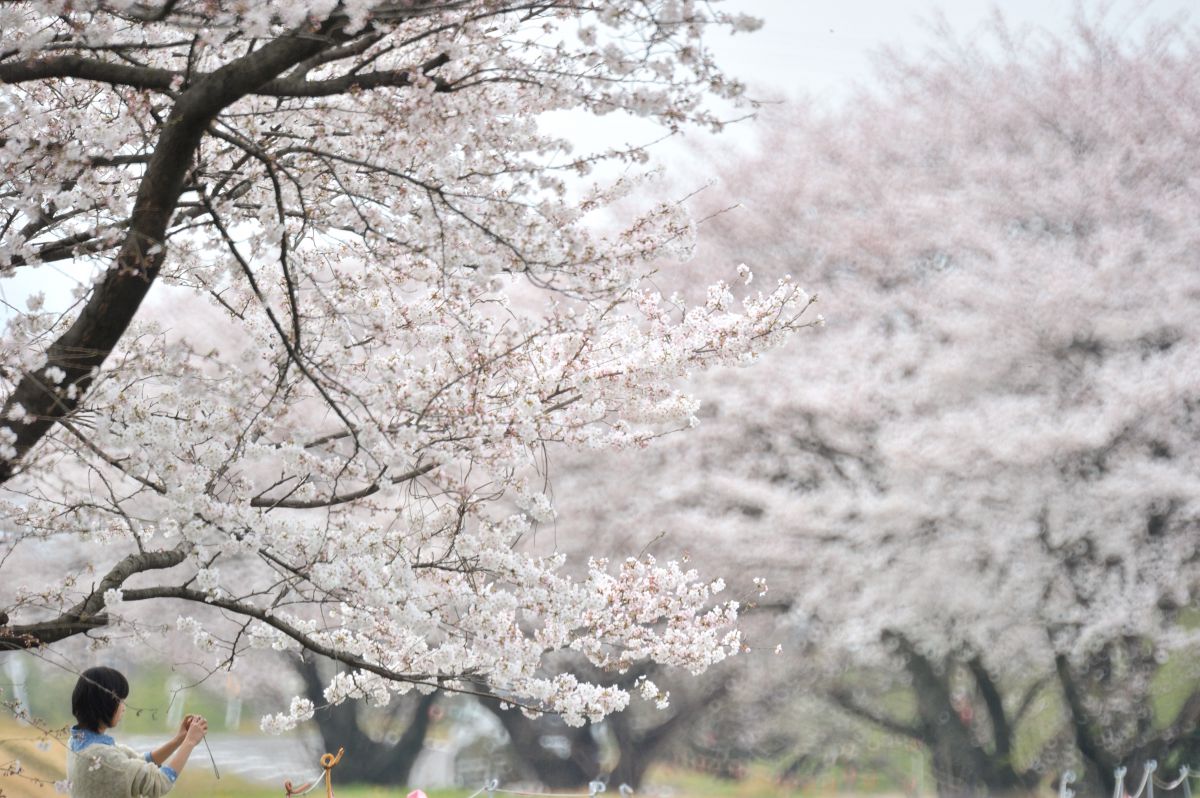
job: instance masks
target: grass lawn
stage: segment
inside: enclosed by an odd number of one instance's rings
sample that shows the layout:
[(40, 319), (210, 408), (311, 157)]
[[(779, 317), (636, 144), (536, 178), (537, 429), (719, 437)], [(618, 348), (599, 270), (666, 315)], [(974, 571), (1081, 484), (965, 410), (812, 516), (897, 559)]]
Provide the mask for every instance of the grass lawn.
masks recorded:
[[(700, 773), (669, 766), (653, 767), (642, 794), (677, 798), (779, 798), (803, 794), (807, 796), (871, 794), (883, 797), (888, 787), (871, 778), (845, 779), (832, 774), (800, 790), (782, 787), (772, 782), (768, 768), (752, 768), (749, 777), (737, 782), (722, 781)], [(0, 774), (14, 759), (22, 762), (22, 775), (0, 776), (1, 798), (61, 798), (52, 783), (65, 778), (65, 741), (53, 740), (45, 751), (38, 748), (40, 735), (32, 728), (18, 726), (10, 716), (0, 714)], [(216, 780), (202, 751), (196, 753), (169, 798), (286, 798), (282, 784), (263, 784), (228, 775)], [(173, 674), (167, 669), (141, 665), (132, 676), (130, 709), (122, 723), (122, 734), (163, 734), (167, 704), (165, 686)], [(47, 718), (48, 724), (69, 724), (68, 697), (75, 677), (53, 671), (42, 671), (32, 666), (26, 680), (35, 715)], [(337, 798), (405, 798), (409, 790), (340, 783), (334, 770), (334, 785)], [(193, 689), (186, 692), (186, 710), (220, 718), (224, 712), (224, 699), (212, 690)], [(427, 789), (428, 798), (469, 798), (473, 789)], [(253, 730), (255, 710), (246, 708), (242, 731)], [(325, 798), (322, 786), (309, 794), (308, 798)], [(615, 789), (604, 796), (618, 797)], [(312, 773), (299, 773), (297, 777), (307, 777)]]
[[(34, 729), (17, 725), (9, 719), (0, 718), (0, 772), (19, 759), (22, 769), (21, 775), (0, 776), (0, 791), (4, 798), (61, 798), (52, 783), (65, 777), (65, 746), (62, 740), (51, 741), (47, 750), (40, 750), (38, 743), (47, 744)], [(764, 773), (754, 773), (740, 782), (721, 781), (708, 776), (671, 767), (661, 767), (652, 771), (645, 794), (685, 798), (780, 798), (802, 794), (796, 790), (775, 785)], [(227, 776), (217, 781), (205, 762), (192, 762), (170, 794), (171, 798), (285, 798), (284, 786), (258, 783)], [(407, 789), (338, 784), (334, 770), (334, 787), (337, 798), (405, 798)], [(426, 789), (428, 798), (467, 798), (475, 791), (454, 789)], [(819, 784), (802, 791), (806, 795), (851, 795), (835, 790), (831, 784)], [(309, 794), (310, 798), (324, 798), (324, 787), (319, 787)], [(617, 797), (616, 790), (605, 795)]]

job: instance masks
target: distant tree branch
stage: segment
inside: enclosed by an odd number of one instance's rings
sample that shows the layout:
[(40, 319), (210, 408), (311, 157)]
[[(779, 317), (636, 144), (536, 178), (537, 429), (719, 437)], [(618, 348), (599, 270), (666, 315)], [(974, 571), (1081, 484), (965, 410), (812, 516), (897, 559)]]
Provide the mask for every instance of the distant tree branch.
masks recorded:
[(923, 730), (918, 726), (908, 724), (887, 716), (882, 713), (866, 707), (857, 702), (849, 691), (841, 688), (829, 692), (830, 699), (840, 708), (856, 717), (892, 733), (923, 742), (927, 739)]
[(982, 696), (990, 717), (995, 745), (995, 754), (1002, 759), (1007, 759), (1011, 753), (1013, 730), (1004, 709), (1002, 697), (997, 686), (980, 658), (976, 656), (969, 660), (968, 667)]
[(1113, 771), (1120, 764), (1105, 748), (1094, 734), (1095, 726), (1094, 720), (1084, 705), (1084, 699), (1071, 671), (1066, 655), (1058, 654), (1055, 658), (1055, 665), (1073, 727), (1076, 745), (1082, 755), (1094, 766), (1107, 789), (1111, 790), (1113, 786)]

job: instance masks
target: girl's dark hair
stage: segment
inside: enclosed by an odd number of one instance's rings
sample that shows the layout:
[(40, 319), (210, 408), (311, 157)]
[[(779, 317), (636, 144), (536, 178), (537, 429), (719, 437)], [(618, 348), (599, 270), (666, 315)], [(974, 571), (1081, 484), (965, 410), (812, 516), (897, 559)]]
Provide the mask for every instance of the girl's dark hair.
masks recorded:
[(129, 696), (129, 687), (126, 677), (115, 669), (101, 666), (88, 669), (82, 673), (74, 688), (72, 695), (72, 712), (80, 727), (99, 733), (101, 725), (108, 726), (116, 712), (120, 702)]

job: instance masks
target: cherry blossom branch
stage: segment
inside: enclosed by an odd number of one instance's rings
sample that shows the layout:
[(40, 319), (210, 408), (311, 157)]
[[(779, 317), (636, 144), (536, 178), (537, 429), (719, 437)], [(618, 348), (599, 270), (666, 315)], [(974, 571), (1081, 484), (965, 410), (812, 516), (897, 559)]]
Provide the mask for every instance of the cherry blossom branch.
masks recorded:
[[(714, 15), (698, 8), (694, 25), (677, 25), (671, 3), (622, 0), (622, 12), (599, 22), (604, 44), (568, 37), (561, 48), (527, 41), (546, 25), (593, 18), (595, 4), (399, 2), (329, 9), (293, 4), (240, 10), (183, 4), (97, 12), (113, 29), (79, 32), (87, 14), (34, 1), (21, 6), (0, 72), (23, 84), (8, 91), (27, 121), (9, 129), (11, 162), (0, 195), (5, 259), (76, 255), (93, 265), (88, 248), (111, 238), (116, 256), (66, 318), (34, 300), (5, 330), (7, 403), (0, 410), (0, 483), (25, 468), (3, 508), (19, 542), (89, 530), (108, 546), (149, 547), (154, 537), (188, 541), (184, 567), (146, 583), (115, 572), (99, 591), (72, 572), (35, 594), (45, 618), (87, 596), (55, 632), (26, 623), (22, 645), (89, 631), (96, 644), (119, 638), (95, 627), (148, 632), (119, 608), (137, 601), (188, 601), (197, 617), (180, 619), (200, 649), (230, 656), (259, 645), (337, 649), (368, 666), (339, 696), (453, 685), (460, 679), (495, 677), (496, 689), (579, 722), (621, 709), (627, 693), (545, 671), (554, 652), (580, 648), (593, 664), (650, 660), (698, 671), (739, 651), (735, 603), (709, 600), (724, 587), (676, 564), (628, 559), (614, 575), (605, 561), (589, 562), (582, 573), (524, 548), (537, 524), (554, 517), (550, 498), (527, 490), (529, 475), (547, 473), (547, 442), (613, 448), (640, 445), (687, 423), (695, 404), (672, 384), (690, 368), (750, 360), (785, 339), (800, 301), (782, 287), (735, 307), (733, 294), (720, 288), (705, 308), (649, 316), (637, 299), (654, 257), (684, 253), (692, 229), (683, 208), (664, 202), (613, 236), (600, 235), (584, 217), (626, 195), (627, 186), (600, 187), (576, 203), (556, 175), (538, 173), (564, 146), (530, 122), (542, 111), (637, 104), (659, 122), (704, 121), (704, 95), (728, 97), (706, 57), (684, 58)], [(33, 599), (21, 591), (9, 611), (34, 612)], [(314, 614), (337, 608), (336, 624), (322, 627)], [(461, 6), (462, 14), (395, 23)], [(154, 303), (138, 310), (162, 272)], [(93, 70), (98, 80), (57, 78)]]
[(10, 420), (5, 428), (10, 435), (0, 455), (0, 484), (9, 480), (16, 472), (23, 457), (51, 428), (57, 420), (78, 406), (99, 369), (124, 334), (158, 274), (165, 256), (164, 237), (195, 151), (209, 122), (225, 107), (288, 68), (328, 46), (330, 29), (325, 36), (286, 35), (220, 68), (184, 92), (175, 104), (141, 181), (126, 237), (112, 268), (97, 286), (74, 324), (50, 346), (43, 367), (25, 375), (4, 403), (2, 417)]
[(106, 626), (110, 621), (104, 613), (106, 591), (120, 589), (126, 580), (136, 574), (154, 570), (168, 569), (183, 562), (190, 546), (184, 545), (171, 550), (138, 553), (129, 555), (114, 565), (87, 597), (55, 619), (26, 625), (6, 626), (8, 618), (7, 613), (0, 613), (4, 618), (0, 620), (0, 650), (25, 649), (47, 645), (77, 634)]
[[(497, 698), (495, 693), (451, 683), (436, 674), (408, 674), (396, 671), (321, 643), (292, 624), (262, 609), (241, 601), (217, 596), (179, 586), (158, 587), (124, 590), (123, 600), (129, 602), (167, 598), (176, 599), (217, 607), (260, 622), (282, 633), (299, 644), (306, 650), (329, 658), (363, 672), (370, 673), (388, 680), (441, 689), (446, 691), (484, 698)], [(545, 710), (504, 697), (508, 703), (535, 711)], [(468, 672), (459, 675), (455, 679), (469, 679), (476, 674)]]
[[(144, 90), (173, 91), (185, 79), (192, 83), (211, 78), (213, 73), (189, 73), (185, 71), (133, 66), (74, 55), (66, 55), (21, 62), (0, 63), (0, 83), (19, 84), (34, 81), (68, 78)], [(327, 97), (357, 90), (371, 90), (381, 88), (405, 88), (413, 85), (416, 72), (428, 78), (436, 91), (445, 92), (454, 90), (454, 84), (444, 79), (428, 76), (431, 71), (449, 62), (449, 57), (443, 54), (422, 63), (415, 70), (386, 70), (344, 75), (340, 77), (311, 81), (296, 77), (273, 79), (248, 91), (249, 95), (288, 98)]]
[(210, 217), (240, 268), (290, 359), (321, 396), (325, 403), (338, 417), (349, 431), (357, 449), (359, 445), (357, 436), (354, 432), (355, 426), (343, 407), (333, 398), (328, 389), (316, 376), (297, 344), (289, 339), (284, 329), (259, 286), (249, 262), (241, 252), (216, 210), (207, 194), (202, 192), (201, 199)]
[(162, 495), (167, 494), (167, 488), (160, 483), (149, 478), (133, 473), (117, 458), (104, 452), (89, 439), (70, 421), (65, 418), (60, 420), (61, 425), (77, 439), (90, 451), (102, 460), (118, 470), (125, 475)]
[(438, 466), (433, 463), (429, 463), (385, 480), (378, 480), (358, 490), (321, 499), (307, 500), (293, 500), (284, 498), (275, 500), (258, 496), (250, 501), (250, 507), (272, 509), (311, 509), (335, 506), (355, 501), (376, 494), (385, 483), (394, 485), (409, 481), (428, 473)]

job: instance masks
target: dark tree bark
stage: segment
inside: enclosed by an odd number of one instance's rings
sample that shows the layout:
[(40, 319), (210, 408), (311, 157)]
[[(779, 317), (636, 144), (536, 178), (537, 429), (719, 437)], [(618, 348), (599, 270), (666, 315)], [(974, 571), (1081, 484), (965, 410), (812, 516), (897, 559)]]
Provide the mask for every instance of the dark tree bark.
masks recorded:
[[(1112, 794), (1116, 786), (1115, 770), (1119, 767), (1127, 768), (1127, 783), (1132, 791), (1140, 780), (1146, 763), (1152, 759), (1159, 764), (1162, 779), (1182, 765), (1194, 765), (1200, 752), (1200, 689), (1193, 690), (1165, 728), (1152, 728), (1148, 712), (1137, 721), (1137, 735), (1132, 739), (1103, 733), (1117, 720), (1111, 717), (1098, 717), (1088, 709), (1086, 699), (1089, 689), (1118, 688), (1122, 677), (1113, 662), (1115, 652), (1112, 645), (1097, 654), (1087, 669), (1094, 677), (1078, 673), (1065, 656), (1056, 656), (1056, 671), (1070, 718), (1076, 745), (1085, 761), (1082, 785)], [(1142, 648), (1141, 641), (1125, 640), (1122, 648)], [(1150, 660), (1134, 667), (1155, 667)], [(1102, 680), (1103, 685), (1091, 684)]]
[(178, 548), (164, 551), (141, 552), (129, 555), (114, 565), (87, 597), (54, 619), (30, 624), (9, 626), (9, 617), (6, 612), (0, 610), (0, 651), (38, 648), (78, 634), (106, 626), (109, 620), (104, 611), (104, 595), (107, 590), (121, 588), (127, 579), (139, 573), (170, 568), (183, 562), (187, 555), (186, 548)]
[(626, 784), (636, 790), (640, 789), (650, 766), (662, 758), (677, 734), (683, 731), (690, 722), (694, 720), (704, 707), (716, 701), (728, 691), (728, 682), (722, 681), (686, 697), (673, 695), (670, 709), (663, 711), (664, 719), (651, 726), (636, 726), (628, 711), (609, 716), (607, 724), (617, 745), (619, 760), (609, 777), (608, 784), (615, 786)]
[[(533, 776), (548, 788), (586, 787), (590, 781), (602, 777), (614, 791), (622, 783), (639, 790), (650, 766), (661, 759), (674, 739), (703, 708), (728, 691), (728, 684), (722, 682), (692, 697), (673, 696), (670, 709), (660, 712), (662, 720), (649, 726), (635, 723), (628, 709), (611, 715), (604, 722), (618, 753), (617, 765), (607, 774), (601, 772), (600, 747), (589, 725), (577, 728), (568, 727), (552, 715), (532, 720), (515, 708), (502, 709), (498, 700), (483, 698), (482, 703), (500, 719), (520, 760), (528, 766)], [(569, 740), (570, 752), (566, 759), (542, 745), (541, 740), (547, 734), (563, 735)], [(650, 674), (651, 668), (643, 666), (625, 673), (617, 683), (629, 690), (641, 676)], [(599, 682), (603, 681), (599, 673), (590, 677)]]
[(998, 685), (977, 656), (962, 664), (971, 675), (988, 714), (992, 739), (990, 748), (980, 741), (971, 725), (961, 716), (953, 698), (950, 676), (958, 663), (950, 660), (941, 669), (917, 650), (903, 635), (889, 633), (885, 636), (896, 645), (911, 679), (916, 705), (916, 719), (904, 722), (862, 705), (847, 691), (834, 691), (833, 700), (852, 714), (886, 730), (920, 742), (929, 751), (939, 796), (943, 798), (981, 798), (985, 796), (1031, 794), (1040, 778), (1036, 772), (1016, 770), (1012, 757), (1015, 728), (1004, 706)]
[(1100, 742), (1101, 731), (1085, 706), (1083, 693), (1072, 672), (1066, 656), (1058, 655), (1055, 660), (1056, 670), (1071, 720), (1075, 743), (1086, 764), (1086, 771), (1083, 775), (1083, 784), (1097, 785), (1107, 794), (1111, 794), (1115, 785), (1114, 770), (1120, 764), (1119, 759), (1113, 757)]
[[(73, 325), (49, 346), (45, 364), (37, 370), (25, 374), (5, 402), (0, 415), (7, 419), (14, 406), (21, 405), (28, 423), (9, 423), (5, 426), (15, 435), (13, 457), (0, 461), (0, 484), (13, 477), (27, 452), (46, 435), (55, 424), (79, 407), (96, 374), (127, 330), (160, 271), (166, 251), (165, 238), (198, 147), (210, 123), (229, 105), (336, 42), (334, 34), (340, 23), (328, 22), (322, 30), (283, 36), (205, 76), (182, 93), (168, 116), (140, 183), (126, 235), (113, 265), (95, 288)], [(50, 59), (56, 68), (49, 74), (4, 74), (6, 82), (64, 77), (120, 82), (116, 76), (93, 75), (87, 59)], [(67, 374), (59, 386), (46, 373), (52, 367)], [(5, 69), (23, 68), (32, 69), (33, 65), (10, 65)], [(77, 75), (66, 68), (73, 65), (80, 70)]]
[[(403, 722), (404, 730), (395, 744), (377, 740), (364, 729), (361, 722), (364, 706), (362, 701), (346, 701), (338, 705), (319, 709), (314, 716), (326, 751), (346, 750), (338, 767), (340, 775), (349, 782), (391, 786), (408, 785), (412, 768), (421, 752), (431, 722), (430, 711), (437, 700), (438, 692), (419, 696), (415, 702), (394, 702), (386, 725)], [(306, 696), (319, 708), (326, 703), (323, 693), (325, 684), (315, 657), (307, 656), (299, 661), (298, 670), (304, 680)]]
[(990, 751), (976, 739), (973, 731), (960, 715), (954, 703), (948, 679), (950, 664), (939, 671), (930, 660), (922, 655), (903, 636), (895, 635), (895, 639), (905, 660), (917, 698), (917, 711), (923, 736), (931, 751), (939, 795), (948, 798), (964, 796), (1013, 795), (1030, 793), (1040, 777), (1035, 773), (1018, 773), (1011, 758), (1013, 729), (1009, 723), (995, 683), (978, 658), (972, 658), (968, 667), (984, 700), (996, 738)]
[[(513, 707), (503, 708), (499, 700), (484, 698), (480, 702), (498, 718), (508, 734), (510, 742), (522, 765), (528, 769), (528, 774), (550, 789), (567, 789), (584, 787), (600, 775), (600, 750), (590, 724), (580, 727), (568, 727), (554, 716), (546, 715), (536, 719), (527, 718), (519, 709)], [(568, 756), (564, 757), (554, 750), (543, 745), (541, 740), (548, 735), (560, 736), (566, 739), (568, 746)]]
[(609, 717), (608, 724), (616, 742), (619, 755), (617, 766), (610, 775), (609, 783), (613, 785), (627, 784), (635, 790), (640, 789), (649, 767), (662, 756), (662, 750), (671, 737), (672, 732), (682, 725), (682, 720), (692, 713), (677, 710), (671, 718), (649, 729), (637, 730), (623, 712)]

